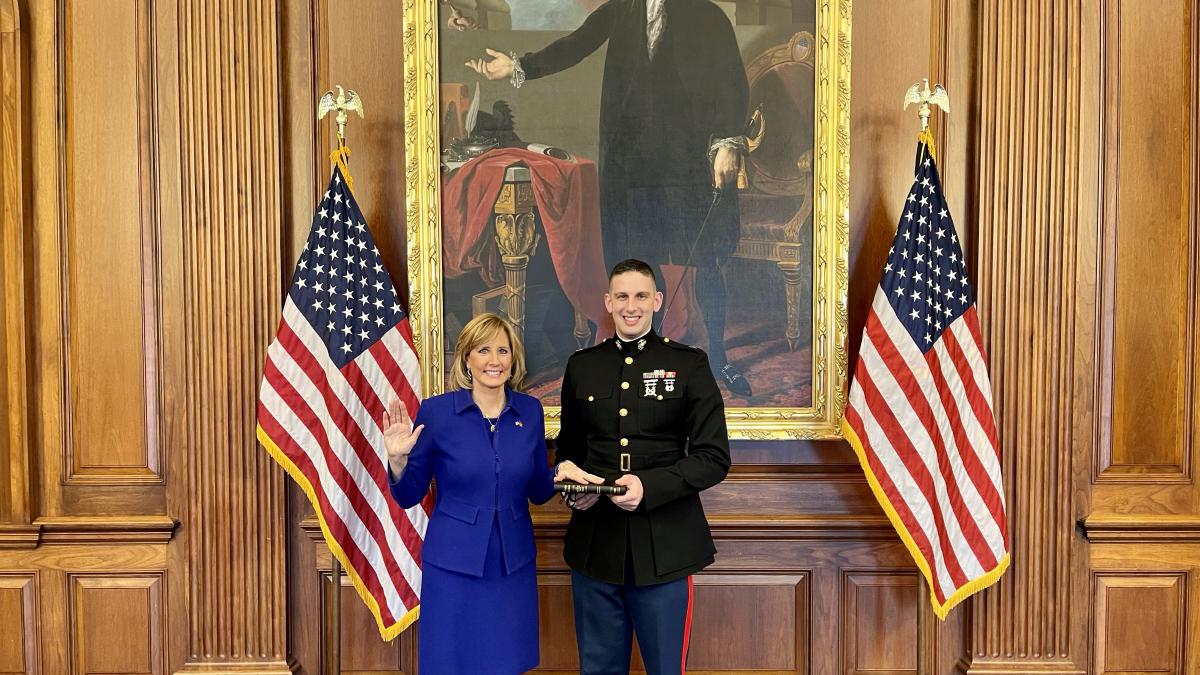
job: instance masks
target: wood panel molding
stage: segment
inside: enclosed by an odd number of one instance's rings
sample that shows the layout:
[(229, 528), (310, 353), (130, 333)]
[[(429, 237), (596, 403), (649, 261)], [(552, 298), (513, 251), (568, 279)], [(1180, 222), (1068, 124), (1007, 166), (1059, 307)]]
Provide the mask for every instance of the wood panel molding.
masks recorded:
[(0, 257), (0, 316), (4, 317), (3, 343), (0, 347), (0, 372), (4, 373), (0, 388), (0, 408), (4, 413), (0, 420), (0, 523), (29, 523), (32, 516), (32, 494), (29, 394), (32, 383), (30, 329), (31, 325), (32, 223), (29, 200), (31, 186), (29, 57), (27, 29), (24, 25), (23, 4), (17, 0), (0, 0)]
[(963, 668), (968, 673), (1083, 672), (1086, 636), (1074, 617), (1085, 596), (1070, 581), (1086, 570), (1086, 557), (1075, 537), (1073, 443), (1073, 410), (1062, 403), (1074, 399), (1074, 363), (1063, 355), (1073, 354), (1075, 297), (1063, 289), (1063, 280), (1075, 280), (1079, 134), (1081, 7), (1077, 0), (982, 0), (978, 5), (980, 30), (977, 211), (978, 231), (975, 268), (985, 344), (989, 352), (1014, 559), (1019, 561), (999, 583), (976, 597), (971, 606), (970, 651)]
[(693, 642), (689, 651), (688, 669), (701, 672), (736, 673), (745, 671), (804, 674), (811, 671), (811, 573), (782, 572), (775, 574), (751, 573), (747, 574), (725, 573), (704, 574), (693, 577), (695, 604), (693, 619), (693, 636), (708, 636)]
[(900, 572), (872, 571), (857, 572), (847, 571), (842, 576), (842, 608), (841, 612), (842, 648), (840, 673), (847, 675), (918, 675), (917, 635), (919, 582), (916, 573), (907, 571)]
[(245, 661), (207, 661), (203, 663), (190, 663), (175, 671), (178, 675), (278, 675), (282, 673), (295, 673), (300, 671), (300, 665), (290, 658), (277, 660), (269, 660), (261, 659), (253, 662)]
[(132, 573), (128, 574), (68, 574), (70, 602), (69, 616), (71, 661), (77, 675), (112, 673), (162, 675), (166, 672), (165, 625), (165, 592), (164, 573)]
[(1043, 658), (1035, 662), (1024, 658), (993, 658), (985, 660), (968, 657), (959, 660), (956, 665), (957, 672), (975, 675), (1086, 675), (1087, 671), (1080, 668), (1072, 659)]
[(113, 517), (87, 516), (38, 517), (32, 525), (0, 525), (0, 549), (28, 549), (43, 545), (102, 545), (143, 543), (152, 544), (165, 544), (171, 540), (179, 522), (166, 516), (135, 516)]
[[(57, 572), (121, 572), (132, 569), (141, 570), (162, 570), (167, 568), (166, 547), (160, 544), (121, 544), (102, 547), (90, 544), (84, 545), (40, 546), (32, 550), (14, 550), (0, 549), (0, 572), (13, 573), (41, 570), (51, 570)], [(43, 580), (46, 585), (59, 578), (52, 575)]]
[(1187, 515), (1183, 516), (1157, 516), (1153, 517), (1094, 515), (1080, 521), (1080, 527), (1090, 543), (1191, 543), (1200, 542), (1200, 517)]
[(34, 548), (39, 544), (41, 533), (41, 527), (34, 525), (16, 525), (0, 524), (0, 549), (27, 549)]
[(1172, 675), (1183, 675), (1185, 655), (1188, 647), (1187, 610), (1187, 574), (1183, 572), (1139, 573), (1104, 573), (1093, 574), (1094, 614), (1092, 619), (1094, 635), (1094, 672), (1098, 675), (1126, 673), (1166, 673)]
[(184, 491), (182, 536), (189, 570), (186, 586), (187, 637), (179, 673), (290, 673), (296, 668), (287, 655), (285, 475), (256, 441), (254, 413), (264, 352), (276, 329), (285, 279), (281, 261), (281, 153), (278, 3), (271, 0), (223, 0), (205, 3), (180, 2), (174, 6), (178, 45), (181, 235), (180, 334), (186, 338), (187, 356), (180, 360), (182, 441), (187, 453), (179, 487)]
[(1092, 571), (1087, 581), (1091, 605), (1085, 616), (1093, 642), (1091, 661), (1092, 672), (1148, 672), (1190, 674), (1200, 672), (1200, 651), (1196, 644), (1196, 626), (1200, 616), (1195, 600), (1200, 590), (1200, 546), (1193, 542), (1171, 542), (1137, 543), (1122, 541), (1111, 543), (1093, 543), (1090, 547)]
[(179, 522), (166, 516), (131, 516), (117, 517), (61, 516), (37, 518), (34, 523), (40, 530), (40, 543), (50, 545), (103, 545), (143, 543), (148, 544), (166, 544), (171, 540)]
[(0, 617), (4, 617), (6, 639), (0, 640), (0, 673), (10, 673), (14, 675), (34, 675), (41, 672), (40, 664), (39, 619), (37, 608), (38, 584), (38, 574), (10, 574), (0, 573)]
[(149, 0), (107, 4), (57, 0), (57, 75), (59, 138), (57, 175), (59, 183), (59, 276), (62, 325), (63, 417), (62, 473), (64, 485), (160, 485), (164, 483), (159, 441), (158, 358), (160, 311), (157, 297), (161, 281), (155, 244), (158, 230), (157, 151), (155, 53), (155, 33)]
[[(1102, 2), (1099, 42), (1100, 88), (1100, 231), (1096, 442), (1092, 482), (1120, 484), (1190, 483), (1197, 438), (1197, 341), (1200, 337), (1200, 300), (1197, 293), (1200, 265), (1200, 221), (1197, 216), (1197, 195), (1200, 188), (1195, 146), (1200, 125), (1200, 85), (1196, 81), (1199, 37), (1194, 2), (1179, 0), (1144, 6), (1118, 0)], [(1170, 143), (1146, 142), (1147, 114), (1153, 111), (1153, 127), (1173, 130)]]

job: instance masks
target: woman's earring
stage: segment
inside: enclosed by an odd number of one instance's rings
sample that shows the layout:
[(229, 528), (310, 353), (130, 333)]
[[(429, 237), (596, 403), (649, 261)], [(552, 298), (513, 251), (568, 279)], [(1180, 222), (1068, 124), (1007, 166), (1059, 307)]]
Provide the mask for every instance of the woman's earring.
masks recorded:
[(468, 382), (473, 382), (473, 376), (472, 372), (469, 368), (467, 369), (466, 370), (466, 375)]

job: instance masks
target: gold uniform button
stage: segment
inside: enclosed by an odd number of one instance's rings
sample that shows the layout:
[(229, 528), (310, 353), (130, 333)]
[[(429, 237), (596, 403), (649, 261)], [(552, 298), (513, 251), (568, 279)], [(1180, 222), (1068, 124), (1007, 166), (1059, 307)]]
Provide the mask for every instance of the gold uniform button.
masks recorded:
[(629, 440), (626, 438), (621, 438), (619, 444), (623, 447), (625, 447), (629, 445)]
[(624, 390), (628, 390), (630, 387), (630, 383), (628, 382), (622, 382), (620, 387)]
[(660, 401), (664, 399), (664, 396), (662, 395), (657, 395), (657, 400), (661, 400)]
[(627, 365), (633, 363), (633, 358), (631, 357), (627, 357), (623, 360)]
[(627, 416), (628, 412), (628, 410), (622, 407), (619, 411), (619, 415), (623, 417)]
[(594, 396), (588, 396), (588, 401), (590, 402), (594, 401)]
[(669, 338), (665, 338), (663, 339), (664, 343), (669, 343), (670, 341), (670, 339)]

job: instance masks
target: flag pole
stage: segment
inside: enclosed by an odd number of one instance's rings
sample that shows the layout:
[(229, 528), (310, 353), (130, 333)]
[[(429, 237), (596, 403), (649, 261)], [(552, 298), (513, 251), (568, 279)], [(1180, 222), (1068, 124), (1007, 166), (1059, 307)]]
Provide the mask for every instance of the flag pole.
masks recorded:
[(340, 654), (341, 584), (342, 568), (339, 558), (332, 556), (332, 596), (330, 600), (330, 620), (328, 630), (327, 642), (329, 646), (328, 653), (327, 675), (340, 675)]
[[(927, 620), (932, 611), (931, 595), (929, 585), (923, 574), (918, 574), (918, 600), (916, 634), (917, 664), (917, 675), (932, 675), (937, 663), (936, 654), (930, 654), (936, 647), (936, 641), (930, 634), (930, 625), (934, 622)], [(931, 91), (928, 78), (914, 84), (907, 91), (904, 98), (904, 110), (911, 104), (919, 104), (918, 113), (921, 125), (920, 138), (922, 142), (922, 153), (934, 154), (932, 134), (929, 130), (929, 119), (932, 113), (931, 104), (942, 108), (948, 114), (950, 109), (948, 94), (942, 85), (936, 83)]]
[[(356, 111), (360, 118), (364, 117), (361, 99), (354, 90), (345, 90), (339, 85), (334, 85), (338, 92), (335, 98), (332, 90), (326, 92), (321, 98), (318, 104), (318, 120), (323, 119), (330, 111), (336, 111), (335, 122), (337, 126), (336, 136), (337, 147), (330, 155), (331, 161), (340, 168), (348, 189), (353, 193), (353, 181), (349, 173), (347, 164), (351, 153), (345, 142), (345, 128), (349, 120), (348, 111)], [(331, 574), (332, 595), (330, 599), (330, 613), (327, 639), (328, 651), (328, 662), (326, 666), (328, 675), (340, 675), (341, 671), (340, 659), (341, 589), (342, 566), (340, 560), (331, 552), (332, 563)]]
[[(930, 668), (930, 651), (936, 643), (930, 640), (927, 617), (931, 614), (932, 610), (929, 598), (930, 596), (928, 583), (922, 574), (918, 574), (918, 606), (916, 631), (917, 663), (917, 675), (932, 675), (936, 667)], [(936, 653), (932, 658), (933, 663), (936, 664)]]

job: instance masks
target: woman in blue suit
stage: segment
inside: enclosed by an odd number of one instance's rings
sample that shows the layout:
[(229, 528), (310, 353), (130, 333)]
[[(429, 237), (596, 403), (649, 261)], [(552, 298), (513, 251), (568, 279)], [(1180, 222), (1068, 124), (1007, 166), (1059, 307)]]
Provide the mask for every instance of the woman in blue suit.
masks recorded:
[(422, 401), (414, 429), (399, 401), (392, 402), (383, 422), (394, 498), (405, 509), (422, 501), (433, 477), (437, 480), (436, 502), (423, 545), (421, 609), (418, 631), (419, 671), (424, 675), (505, 675), (522, 673), (539, 665), (537, 586), (534, 563), (536, 551), (528, 503), (543, 504), (552, 497), (555, 478), (598, 483), (603, 480), (569, 464), (555, 477), (548, 463), (542, 407), (538, 399), (518, 392), (526, 374), (523, 346), (509, 323), (495, 314), (483, 314), (470, 321), (459, 334), (450, 371), (451, 391)]

